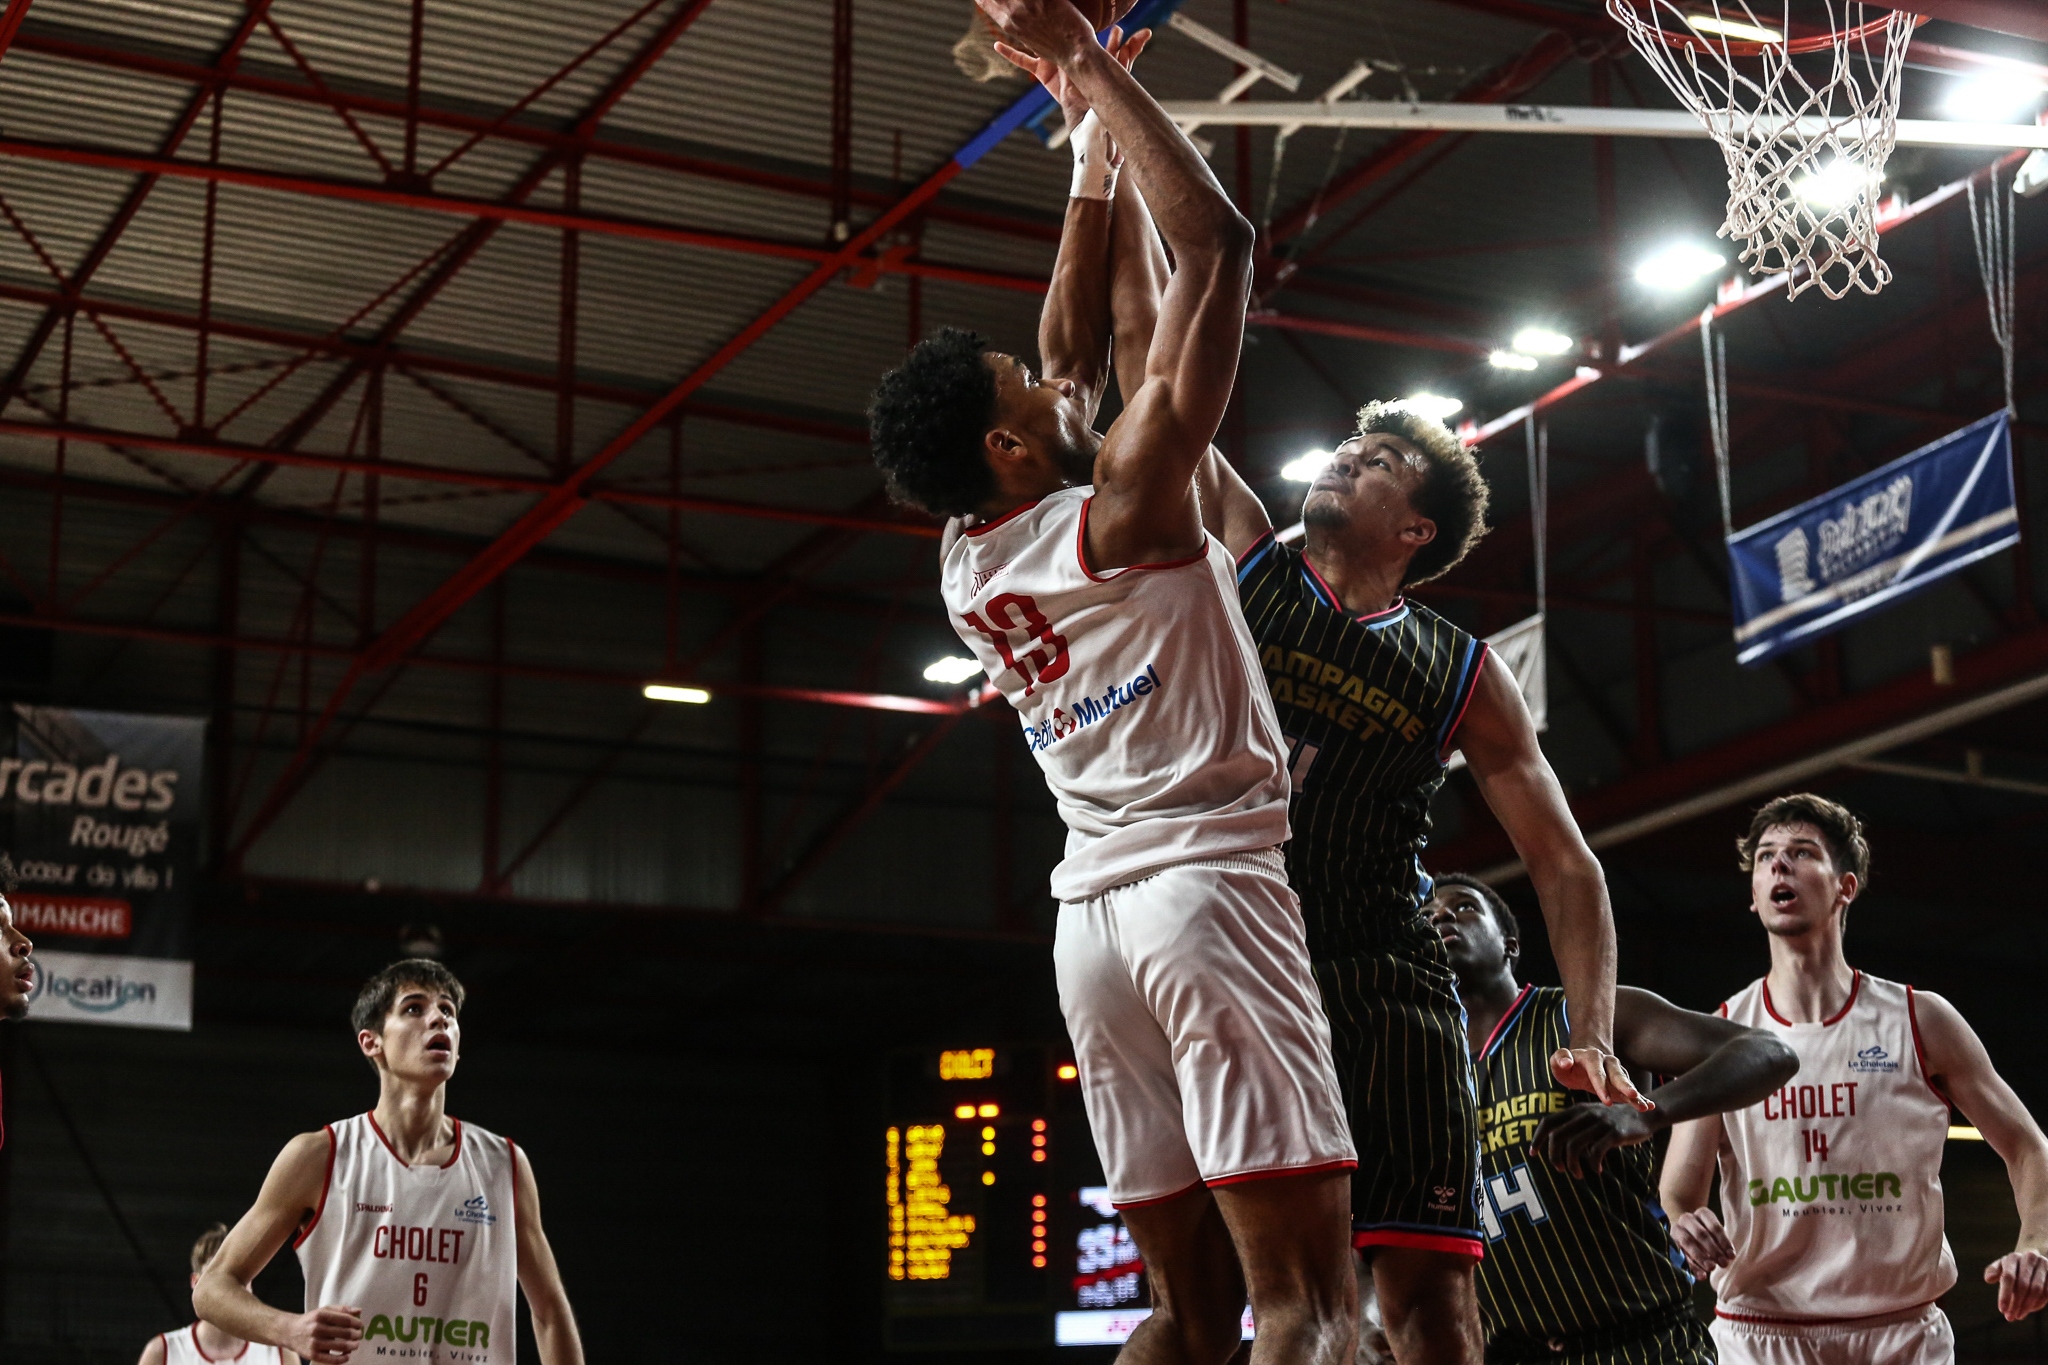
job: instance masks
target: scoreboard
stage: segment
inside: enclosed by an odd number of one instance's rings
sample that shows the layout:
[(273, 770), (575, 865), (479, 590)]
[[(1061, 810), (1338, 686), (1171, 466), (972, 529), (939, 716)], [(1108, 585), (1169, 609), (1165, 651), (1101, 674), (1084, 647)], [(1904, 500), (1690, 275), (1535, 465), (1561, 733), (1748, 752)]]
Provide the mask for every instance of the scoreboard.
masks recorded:
[(1149, 1312), (1149, 1296), (1138, 1251), (1109, 1198), (1086, 1119), (1074, 1065), (1055, 1047), (1029, 1045), (925, 1050), (897, 1054), (890, 1060), (880, 1158), (885, 1238), (885, 1342), (892, 1349), (999, 1349), (1053, 1345), (1115, 1345)]

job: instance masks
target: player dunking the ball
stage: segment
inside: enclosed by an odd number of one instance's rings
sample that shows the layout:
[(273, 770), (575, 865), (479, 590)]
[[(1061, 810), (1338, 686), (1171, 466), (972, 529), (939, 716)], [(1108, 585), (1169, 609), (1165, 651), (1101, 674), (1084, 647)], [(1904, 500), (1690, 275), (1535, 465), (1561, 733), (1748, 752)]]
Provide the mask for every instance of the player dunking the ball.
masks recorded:
[[(238, 1365), (299, 1365), (299, 1357), (292, 1351), (240, 1339), (205, 1321), (195, 1321), (183, 1329), (154, 1336), (142, 1351), (138, 1365), (208, 1365), (212, 1362), (234, 1362)], [(201, 1273), (218, 1251), (229, 1229), (218, 1222), (197, 1238), (190, 1255), (192, 1285), (196, 1287)]]
[[(1813, 794), (1793, 794), (1769, 802), (1758, 811), (1737, 848), (1751, 884), (1751, 909), (1769, 936), (1770, 971), (1722, 1005), (1727, 1018), (1781, 1038), (1801, 1059), (1796, 1081), (1748, 1108), (1678, 1126), (1667, 1158), (1661, 1186), (1675, 1239), (1693, 1264), (1710, 1269), (1718, 1301), (1713, 1333), (1722, 1360), (1737, 1365), (1945, 1365), (1955, 1357), (1954, 1332), (1935, 1301), (1955, 1283), (1958, 1271), (1946, 1238), (1940, 1168), (1953, 1104), (2008, 1165), (2022, 1226), (2015, 1250), (1983, 1270), (2008, 1321), (2048, 1306), (2048, 1138), (1994, 1068), (1977, 1034), (1946, 999), (1852, 969), (1842, 951), (1847, 913), (1869, 881), (1870, 850), (1859, 819), (1843, 806)], [(1721, 1217), (1705, 1206), (1718, 1162)]]
[(1427, 913), (1446, 945), (1468, 1015), (1467, 1032), (1477, 1076), (1482, 1149), (1479, 1216), (1489, 1244), (1476, 1274), (1488, 1365), (1713, 1365), (1715, 1351), (1691, 1304), (1693, 1277), (1679, 1265), (1656, 1195), (1652, 1138), (1675, 1121), (1756, 1102), (1793, 1077), (1799, 1060), (1782, 1042), (1724, 1019), (1681, 1009), (1651, 992), (1624, 987), (1616, 991), (1615, 1038), (1618, 1053), (1634, 1072), (1675, 1077), (1655, 1093), (1657, 1108), (1644, 1112), (1632, 1104), (1602, 1105), (1568, 1095), (1553, 1077), (1549, 1060), (1569, 1033), (1563, 992), (1519, 982), (1520, 923), (1498, 892), (1471, 876), (1449, 874), (1436, 878)]
[[(381, 1089), (375, 1109), (292, 1139), (274, 1163), (253, 1206), (237, 1223), (196, 1282), (193, 1302), (200, 1319), (233, 1336), (294, 1351), (312, 1365), (339, 1365), (358, 1353), (370, 1360), (399, 1357), (442, 1365), (512, 1365), (516, 1353), (516, 1292), (524, 1289), (543, 1365), (583, 1365), (582, 1346), (542, 1223), (531, 1165), (511, 1141), (447, 1115), (444, 1091), (459, 1062), (464, 988), (440, 962), (413, 958), (383, 969), (362, 988), (352, 1015), (358, 1046), (377, 1072)], [(304, 1275), (307, 1311), (296, 1315), (266, 1306), (249, 1289), (254, 1278), (288, 1240), (296, 1248)]]
[[(1238, 590), (1288, 746), (1292, 789), (1287, 869), (1300, 901), (1360, 1164), (1352, 1183), (1354, 1239), (1370, 1261), (1386, 1332), (1404, 1365), (1476, 1364), (1483, 1348), (1472, 1271), (1485, 1246), (1474, 1203), (1478, 1133), (1463, 1015), (1444, 945), (1421, 911), (1431, 889), (1420, 862), (1430, 828), (1429, 807), (1452, 751), (1462, 750), (1487, 802), (1512, 839), (1539, 893), (1569, 1005), (1570, 1031), (1549, 1062), (1560, 1083), (1607, 1101), (1634, 1101), (1637, 1092), (1611, 1047), (1615, 946), (1603, 875), (1566, 805), (1512, 675), (1479, 641), (1403, 595), (1407, 588), (1449, 570), (1483, 532), (1487, 491), (1473, 458), (1441, 423), (1392, 404), (1372, 404), (1308, 492), (1305, 551), (1277, 542), (1262, 503), (1212, 448), (1198, 474), (1206, 527), (1238, 557)], [(1166, 260), (1135, 196), (1119, 206), (1112, 271), (1118, 372), (1139, 365), (1168, 320), (1148, 308), (1168, 274)]]
[[(1072, 110), (1091, 109), (1076, 130), (1077, 175), (1040, 334), (1044, 376), (968, 333), (944, 331), (880, 383), (870, 411), (875, 456), (896, 496), (951, 519), (941, 550), (943, 599), (957, 630), (1014, 707), (1069, 829), (1066, 857), (1054, 870), (1056, 979), (1106, 1180), (1144, 1259), (1154, 1310), (1123, 1348), (1129, 1362), (1220, 1365), (1235, 1351), (1247, 1292), (1259, 1323), (1253, 1361), (1350, 1365), (1357, 1303), (1347, 1243), (1349, 1169), (1355, 1164), (1295, 901), (1283, 874), (1287, 787), (1281, 736), (1236, 599), (1229, 553), (1203, 530), (1192, 479), (1227, 404), (1241, 344), (1254, 235), (1192, 146), (1065, 0), (981, 0), (1013, 60), (1038, 74)], [(1106, 436), (1094, 432), (1110, 318), (1102, 281), (1116, 176), (1106, 133), (1129, 158), (1123, 173), (1144, 185), (1179, 263), (1141, 381)]]

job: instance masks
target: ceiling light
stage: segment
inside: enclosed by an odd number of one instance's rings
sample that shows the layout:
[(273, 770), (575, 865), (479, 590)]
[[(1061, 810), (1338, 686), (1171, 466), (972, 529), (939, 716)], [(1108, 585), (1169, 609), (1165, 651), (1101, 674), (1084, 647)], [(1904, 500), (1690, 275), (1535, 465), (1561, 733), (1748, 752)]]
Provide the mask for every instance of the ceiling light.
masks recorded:
[(706, 704), (712, 699), (712, 694), (704, 688), (649, 683), (643, 689), (643, 696), (649, 700), (694, 704)]
[(1462, 400), (1426, 392), (1421, 392), (1400, 400), (1398, 405), (1408, 411), (1427, 419), (1443, 422), (1463, 408)]
[(1953, 86), (1943, 105), (1943, 112), (1953, 119), (1972, 122), (2004, 123), (2028, 114), (2048, 89), (2041, 81), (2017, 74), (1999, 73), (1971, 77)]
[(1546, 328), (1532, 326), (1523, 328), (1516, 333), (1511, 343), (1513, 351), (1533, 356), (1556, 356), (1565, 354), (1576, 347), (1576, 340), (1566, 335)]
[(1311, 450), (1281, 466), (1280, 475), (1290, 481), (1308, 483), (1314, 480), (1333, 457), (1331, 452), (1320, 450)]
[(1715, 14), (1685, 14), (1685, 21), (1695, 32), (1714, 35), (1739, 41), (1772, 44), (1780, 43), (1784, 40), (1781, 32), (1756, 24), (1728, 18)]
[(1683, 288), (1720, 269), (1726, 262), (1722, 255), (1693, 244), (1685, 243), (1664, 248), (1642, 261), (1634, 272), (1637, 283), (1660, 290), (1675, 290)]
[(1500, 369), (1522, 371), (1532, 371), (1538, 368), (1539, 361), (1532, 355), (1523, 354), (1513, 351), (1495, 350), (1490, 353), (1488, 359), (1492, 366)]
[(928, 681), (945, 684), (960, 684), (983, 673), (982, 665), (974, 659), (958, 656), (949, 656), (938, 659), (923, 670), (923, 677)]
[(1838, 158), (1797, 182), (1794, 187), (1796, 193), (1809, 204), (1817, 208), (1830, 209), (1844, 206), (1863, 196), (1875, 197), (1882, 179), (1854, 160), (1843, 157)]

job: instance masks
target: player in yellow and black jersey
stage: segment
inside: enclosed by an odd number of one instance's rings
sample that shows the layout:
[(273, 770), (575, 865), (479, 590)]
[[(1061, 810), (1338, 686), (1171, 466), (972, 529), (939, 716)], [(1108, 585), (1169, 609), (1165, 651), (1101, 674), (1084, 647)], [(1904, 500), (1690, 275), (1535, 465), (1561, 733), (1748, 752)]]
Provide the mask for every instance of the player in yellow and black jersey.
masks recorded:
[(1570, 1092), (1553, 1077), (1550, 1059), (1570, 1034), (1563, 991), (1516, 982), (1520, 927), (1504, 900), (1478, 880), (1453, 874), (1436, 878), (1429, 913), (1457, 973), (1477, 1080), (1482, 1174), (1478, 1208), (1488, 1247), (1476, 1277), (1489, 1365), (1543, 1361), (1590, 1365), (1701, 1365), (1716, 1359), (1711, 1340), (1690, 1306), (1691, 1284), (1656, 1198), (1652, 1137), (1674, 1122), (1749, 1106), (1787, 1082), (1799, 1067), (1792, 1050), (1767, 1034), (1714, 1016), (1682, 1010), (1650, 992), (1624, 987), (1616, 991), (1615, 1036), (1617, 1052), (1635, 1071), (1676, 1077), (1651, 1095), (1656, 1106), (1646, 1112), (1631, 1104), (1600, 1105), (1590, 1094)]
[[(1406, 589), (1451, 569), (1484, 532), (1487, 489), (1473, 456), (1442, 423), (1395, 403), (1369, 405), (1310, 490), (1301, 511), (1307, 535), (1301, 546), (1278, 543), (1264, 505), (1212, 447), (1197, 474), (1205, 527), (1239, 562), (1239, 594), (1283, 731), (1291, 738), (1289, 878), (1301, 901), (1311, 961), (1332, 1031), (1332, 1050), (1360, 1162), (1351, 1182), (1354, 1241), (1366, 1252), (1389, 1338), (1399, 1359), (1476, 1363), (1482, 1343), (1472, 1270), (1485, 1245), (1473, 1198), (1477, 1153), (1475, 1102), (1456, 985), (1442, 946), (1421, 912), (1430, 888), (1419, 861), (1429, 833), (1429, 804), (1452, 751), (1462, 751), (1485, 799), (1512, 839), (1537, 886), (1573, 1012), (1573, 1034), (1551, 1065), (1607, 1099), (1632, 1099), (1635, 1089), (1610, 1046), (1615, 949), (1603, 875), (1573, 820), (1510, 670), (1470, 635), (1406, 597)], [(1120, 192), (1112, 222), (1108, 288), (1118, 378), (1146, 373), (1167, 262), (1139, 195)]]

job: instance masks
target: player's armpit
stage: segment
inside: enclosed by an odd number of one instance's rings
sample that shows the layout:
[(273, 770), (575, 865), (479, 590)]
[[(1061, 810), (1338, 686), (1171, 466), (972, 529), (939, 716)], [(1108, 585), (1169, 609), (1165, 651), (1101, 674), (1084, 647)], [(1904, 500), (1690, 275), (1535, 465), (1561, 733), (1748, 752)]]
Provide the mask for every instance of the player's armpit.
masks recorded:
[(1262, 503), (1237, 472), (1212, 444), (1198, 469), (1197, 479), (1204, 529), (1223, 543), (1235, 561), (1241, 561), (1248, 549), (1273, 528)]

